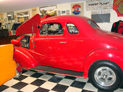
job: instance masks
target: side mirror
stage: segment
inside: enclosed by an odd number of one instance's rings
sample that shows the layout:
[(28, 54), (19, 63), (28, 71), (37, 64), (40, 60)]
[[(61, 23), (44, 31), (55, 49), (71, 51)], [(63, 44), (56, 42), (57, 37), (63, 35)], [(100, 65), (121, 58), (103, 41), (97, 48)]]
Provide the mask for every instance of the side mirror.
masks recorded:
[(11, 44), (18, 45), (19, 43), (19, 41), (15, 39), (12, 39), (11, 42)]
[(40, 28), (42, 26), (38, 25), (37, 28)]

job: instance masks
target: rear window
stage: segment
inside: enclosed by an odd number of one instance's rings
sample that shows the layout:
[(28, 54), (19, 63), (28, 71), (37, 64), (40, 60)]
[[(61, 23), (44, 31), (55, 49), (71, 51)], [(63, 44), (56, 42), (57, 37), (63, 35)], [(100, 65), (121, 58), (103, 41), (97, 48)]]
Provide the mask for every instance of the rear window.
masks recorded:
[(91, 20), (88, 20), (88, 22), (95, 30), (95, 28), (99, 28), (99, 27), (96, 23)]
[(78, 34), (79, 32), (77, 28), (74, 24), (70, 23), (67, 23), (67, 28), (70, 34)]

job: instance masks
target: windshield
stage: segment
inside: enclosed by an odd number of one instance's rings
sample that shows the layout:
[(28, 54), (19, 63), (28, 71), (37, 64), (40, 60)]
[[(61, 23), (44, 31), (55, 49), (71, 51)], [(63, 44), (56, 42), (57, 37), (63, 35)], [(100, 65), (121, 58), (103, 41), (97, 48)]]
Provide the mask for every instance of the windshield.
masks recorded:
[(96, 23), (91, 20), (88, 20), (88, 22), (95, 30), (95, 28), (99, 28), (99, 27)]

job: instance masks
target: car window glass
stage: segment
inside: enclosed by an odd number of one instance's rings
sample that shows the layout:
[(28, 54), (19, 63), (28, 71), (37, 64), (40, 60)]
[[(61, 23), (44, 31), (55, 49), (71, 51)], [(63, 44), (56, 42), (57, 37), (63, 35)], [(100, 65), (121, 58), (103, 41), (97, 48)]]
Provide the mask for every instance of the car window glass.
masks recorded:
[(88, 20), (88, 23), (94, 28), (98, 28), (99, 27), (96, 23), (91, 20)]
[(77, 28), (74, 24), (70, 23), (67, 23), (67, 28), (70, 34), (78, 34), (79, 32)]
[(47, 27), (48, 35), (58, 35), (63, 34), (63, 30), (61, 24), (59, 23), (47, 23)]
[(47, 33), (47, 24), (43, 24), (40, 29), (40, 34), (42, 35), (46, 35)]

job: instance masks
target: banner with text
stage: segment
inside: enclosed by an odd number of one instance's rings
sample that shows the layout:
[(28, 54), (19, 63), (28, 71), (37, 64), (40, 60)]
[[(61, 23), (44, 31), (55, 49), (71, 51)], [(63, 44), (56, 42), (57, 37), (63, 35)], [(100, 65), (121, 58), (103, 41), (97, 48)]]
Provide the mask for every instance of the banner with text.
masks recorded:
[(88, 0), (90, 1), (86, 1), (86, 7), (87, 11), (98, 10), (111, 9), (112, 9), (113, 1), (114, 0)]

